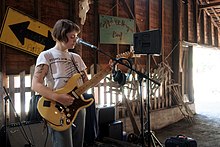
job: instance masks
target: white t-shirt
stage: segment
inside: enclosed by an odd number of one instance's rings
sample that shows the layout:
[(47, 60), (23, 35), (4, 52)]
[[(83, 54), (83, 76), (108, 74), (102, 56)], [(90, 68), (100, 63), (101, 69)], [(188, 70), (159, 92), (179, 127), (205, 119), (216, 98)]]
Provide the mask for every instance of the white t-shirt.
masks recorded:
[[(82, 59), (78, 54), (70, 52), (65, 52), (58, 50), (54, 48), (51, 48), (51, 49), (44, 51), (40, 53), (37, 59), (36, 66), (40, 65), (41, 64), (45, 64), (49, 66), (48, 74), (47, 74), (45, 79), (46, 81), (47, 86), (53, 90), (59, 89), (62, 88), (73, 75), (78, 72), (75, 66), (76, 64), (77, 67), (80, 72), (86, 69), (86, 66)], [(75, 65), (72, 63), (75, 62)]]

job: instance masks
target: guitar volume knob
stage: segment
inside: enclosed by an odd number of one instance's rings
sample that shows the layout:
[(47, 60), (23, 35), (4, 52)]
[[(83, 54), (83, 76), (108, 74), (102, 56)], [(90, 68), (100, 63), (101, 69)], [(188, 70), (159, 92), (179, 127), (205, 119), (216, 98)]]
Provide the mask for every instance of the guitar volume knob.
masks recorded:
[(68, 122), (66, 123), (70, 123), (70, 119), (65, 120)]

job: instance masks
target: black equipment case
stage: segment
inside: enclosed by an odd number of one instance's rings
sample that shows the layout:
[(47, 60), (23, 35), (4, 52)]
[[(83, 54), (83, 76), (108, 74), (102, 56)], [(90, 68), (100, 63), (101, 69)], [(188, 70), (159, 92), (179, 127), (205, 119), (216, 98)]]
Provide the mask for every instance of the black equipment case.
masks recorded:
[(197, 143), (196, 140), (193, 139), (189, 137), (182, 135), (176, 135), (178, 136), (167, 138), (169, 139), (166, 139), (165, 143), (165, 147), (197, 147)]

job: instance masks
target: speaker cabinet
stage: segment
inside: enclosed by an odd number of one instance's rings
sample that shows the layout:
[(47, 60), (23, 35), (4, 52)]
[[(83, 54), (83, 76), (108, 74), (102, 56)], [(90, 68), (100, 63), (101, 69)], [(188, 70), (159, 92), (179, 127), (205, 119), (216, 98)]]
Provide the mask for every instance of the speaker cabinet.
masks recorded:
[(118, 139), (119, 140), (123, 140), (123, 123), (120, 121), (116, 121), (114, 122), (109, 124), (108, 126), (109, 134), (108, 134), (110, 138)]
[(111, 123), (101, 124), (99, 126), (99, 138), (102, 139), (104, 137), (108, 137), (119, 140), (123, 140), (123, 123), (120, 121), (116, 121)]
[[(47, 128), (44, 129), (44, 124), (43, 122), (39, 122), (39, 123), (28, 124), (20, 125), (12, 125), (7, 128), (7, 133), (10, 145), (12, 146), (10, 147), (31, 147), (28, 142), (25, 138), (28, 138), (30, 141), (32, 146), (37, 147), (44, 147), (45, 142), (46, 143), (46, 147), (51, 147), (52, 145), (51, 141), (51, 137), (47, 131)], [(22, 125), (23, 127), (25, 131), (22, 130)], [(26, 132), (26, 137), (25, 135)]]
[(97, 114), (98, 122), (99, 126), (101, 124), (105, 124), (114, 122), (116, 119), (115, 110), (116, 112), (115, 107), (116, 106), (108, 106), (104, 107), (98, 107), (97, 110)]
[(133, 37), (134, 45), (134, 53), (137, 54), (149, 54), (160, 55), (161, 53), (161, 30), (149, 30), (142, 32), (134, 33)]

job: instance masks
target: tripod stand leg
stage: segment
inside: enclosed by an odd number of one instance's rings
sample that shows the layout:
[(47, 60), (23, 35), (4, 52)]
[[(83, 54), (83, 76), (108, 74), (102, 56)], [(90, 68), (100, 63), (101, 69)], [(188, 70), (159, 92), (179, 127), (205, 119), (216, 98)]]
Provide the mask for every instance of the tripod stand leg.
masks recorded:
[(163, 146), (153, 133), (154, 132), (150, 131), (151, 136), (151, 140), (153, 144), (154, 147), (156, 147), (156, 145), (159, 145), (159, 147), (163, 147)]

